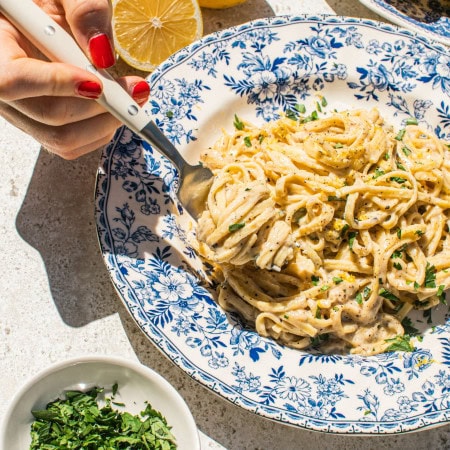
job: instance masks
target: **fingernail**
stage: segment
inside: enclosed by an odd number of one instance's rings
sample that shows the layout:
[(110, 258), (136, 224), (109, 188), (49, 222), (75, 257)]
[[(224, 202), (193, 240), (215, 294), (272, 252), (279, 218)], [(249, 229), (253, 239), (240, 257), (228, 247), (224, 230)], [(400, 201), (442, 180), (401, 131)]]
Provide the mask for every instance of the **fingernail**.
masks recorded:
[(89, 49), (93, 64), (98, 68), (104, 69), (113, 66), (115, 62), (115, 58), (112, 45), (108, 36), (104, 33), (100, 33), (92, 37), (89, 41)]
[(79, 83), (77, 87), (77, 91), (79, 95), (88, 98), (95, 99), (99, 98), (102, 92), (102, 88), (100, 84), (96, 82), (92, 81), (84, 81), (80, 83)]
[(150, 92), (150, 88), (148, 83), (144, 81), (139, 81), (141, 82), (136, 83), (133, 88), (132, 91), (132, 96), (134, 100), (138, 103), (142, 103), (146, 101), (148, 99)]

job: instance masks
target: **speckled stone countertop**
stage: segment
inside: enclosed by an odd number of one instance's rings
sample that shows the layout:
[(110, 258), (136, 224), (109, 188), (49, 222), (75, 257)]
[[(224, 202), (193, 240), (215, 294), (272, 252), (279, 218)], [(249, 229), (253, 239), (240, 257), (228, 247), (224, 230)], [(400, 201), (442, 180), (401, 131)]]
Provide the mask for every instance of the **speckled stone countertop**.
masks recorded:
[[(264, 419), (229, 403), (194, 381), (159, 352), (140, 331), (116, 294), (100, 254), (95, 228), (93, 192), (100, 151), (95, 152), (70, 163), (48, 153), (34, 140), (0, 119), (0, 212), (0, 258), (1, 264), (0, 287), (0, 420), (12, 396), (27, 378), (52, 363), (70, 357), (88, 354), (116, 355), (140, 361), (158, 372), (176, 387), (191, 408), (199, 429), (203, 449), (258, 450), (320, 449), (351, 450), (450, 449), (450, 425), (403, 435), (362, 437), (325, 434), (298, 429)], [(221, 11), (203, 10), (205, 34), (257, 18), (284, 14), (323, 13), (379, 19), (381, 18), (355, 0), (249, 0), (241, 6)]]

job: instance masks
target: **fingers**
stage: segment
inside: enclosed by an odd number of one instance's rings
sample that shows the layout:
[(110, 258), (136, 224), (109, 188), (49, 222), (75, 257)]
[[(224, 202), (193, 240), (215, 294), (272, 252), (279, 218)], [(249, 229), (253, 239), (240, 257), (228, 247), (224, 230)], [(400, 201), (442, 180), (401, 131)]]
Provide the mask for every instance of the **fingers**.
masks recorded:
[(115, 55), (113, 47), (112, 31), (111, 26), (111, 6), (109, 0), (60, 0), (66, 13), (66, 19), (76, 40), (85, 53), (90, 56), (93, 63), (97, 68), (108, 68), (115, 64)]
[(4, 101), (11, 101), (31, 97), (38, 97), (42, 96), (98, 98), (101, 94), (102, 90), (102, 86), (100, 81), (94, 74), (79, 68), (61, 63), (51, 63), (29, 58), (20, 58), (7, 63), (7, 70), (0, 73), (0, 99)]
[[(92, 151), (109, 142), (115, 131), (122, 123), (109, 114), (104, 112), (103, 108), (96, 102), (78, 98), (60, 97), (39, 97), (22, 99), (7, 103), (0, 102), (0, 114), (14, 125), (31, 135), (50, 151), (66, 159), (73, 159)], [(147, 101), (149, 92), (148, 83), (139, 77), (132, 76), (121, 78), (119, 82), (135, 99), (141, 105)]]
[[(0, 61), (0, 115), (13, 124), (32, 136), (50, 151), (68, 159), (73, 159), (108, 143), (121, 123), (111, 115), (106, 113), (98, 103), (92, 100), (100, 97), (102, 90), (101, 81), (91, 72), (67, 64), (50, 62), (41, 60), (41, 54), (0, 15), (0, 40), (1, 44)], [(110, 36), (110, 12), (108, 0), (34, 0), (67, 27), (69, 26), (83, 48), (91, 51), (91, 55), (96, 52), (100, 62), (97, 66), (110, 64), (111, 58), (107, 54), (112, 48), (105, 50), (105, 39), (97, 36), (108, 36), (107, 44)], [(139, 77), (131, 76), (117, 80), (141, 106), (148, 100), (150, 91), (148, 83)]]
[[(49, 93), (45, 93), (41, 95), (43, 96), (26, 98), (10, 101), (9, 104), (23, 114), (34, 120), (48, 125), (59, 126), (84, 120), (94, 117), (105, 112), (102, 106), (96, 102), (89, 101), (79, 98), (72, 98), (68, 95), (60, 98), (51, 97)], [(150, 88), (147, 82), (136, 76), (122, 77), (119, 82), (122, 86), (137, 103), (142, 106), (148, 100)], [(62, 93), (65, 89), (61, 88), (57, 91)], [(70, 88), (66, 89), (70, 93)]]
[(26, 133), (31, 135), (49, 151), (58, 155), (65, 159), (72, 160), (97, 149), (109, 142), (121, 123), (109, 114), (104, 113), (89, 119), (76, 122), (57, 127), (44, 124), (31, 119), (9, 105), (0, 103), (0, 114), (9, 122)]

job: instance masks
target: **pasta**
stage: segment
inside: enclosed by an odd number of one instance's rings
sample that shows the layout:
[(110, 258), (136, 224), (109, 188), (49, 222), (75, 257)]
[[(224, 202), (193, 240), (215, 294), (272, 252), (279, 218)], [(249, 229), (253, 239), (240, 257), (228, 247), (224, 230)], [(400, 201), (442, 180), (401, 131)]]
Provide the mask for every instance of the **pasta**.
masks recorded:
[(300, 349), (316, 345), (324, 352), (347, 352), (370, 355), (386, 351), (394, 338), (405, 334), (402, 322), (412, 309), (429, 309), (446, 300), (444, 291), (450, 286), (450, 146), (412, 121), (396, 134), (391, 126), (387, 125), (376, 109), (335, 112), (324, 117), (294, 118), (284, 116), (259, 128), (235, 117), (235, 133), (223, 135), (215, 145), (203, 153), (201, 159), (215, 174), (205, 210), (197, 222), (197, 251), (217, 268), (219, 280), (218, 302), (225, 310), (236, 311), (263, 336), (271, 337), (285, 345)]

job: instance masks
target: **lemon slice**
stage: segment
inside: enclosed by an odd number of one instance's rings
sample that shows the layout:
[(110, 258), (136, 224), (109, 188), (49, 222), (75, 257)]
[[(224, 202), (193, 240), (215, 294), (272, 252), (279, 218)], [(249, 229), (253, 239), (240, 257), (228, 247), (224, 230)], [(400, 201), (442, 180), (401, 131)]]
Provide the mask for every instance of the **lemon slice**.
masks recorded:
[(116, 0), (113, 5), (113, 28), (115, 47), (118, 54), (130, 66), (143, 71), (151, 71), (167, 58), (181, 48), (191, 43), (202, 36), (203, 30), (203, 23), (200, 9), (197, 0)]
[(202, 7), (214, 9), (223, 9), (231, 7), (245, 2), (247, 0), (199, 0), (199, 5)]

